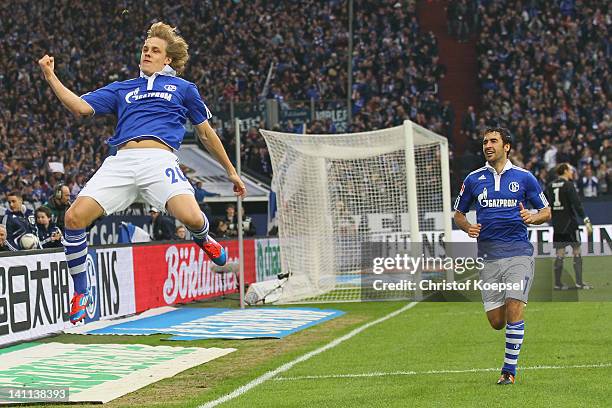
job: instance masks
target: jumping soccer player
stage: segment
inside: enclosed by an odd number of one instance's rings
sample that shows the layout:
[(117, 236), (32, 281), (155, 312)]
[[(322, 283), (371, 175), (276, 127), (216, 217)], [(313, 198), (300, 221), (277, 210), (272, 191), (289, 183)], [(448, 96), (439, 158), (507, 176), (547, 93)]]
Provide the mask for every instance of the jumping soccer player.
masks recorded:
[(553, 241), (556, 252), (556, 258), (554, 264), (555, 290), (564, 290), (568, 288), (561, 281), (561, 277), (566, 247), (571, 245), (573, 252), (573, 265), (576, 279), (575, 284), (577, 289), (591, 289), (590, 285), (584, 283), (582, 277), (582, 261), (580, 249), (580, 234), (576, 218), (576, 214), (583, 220), (589, 234), (592, 233), (592, 225), (589, 218), (585, 214), (584, 210), (572, 181), (574, 177), (574, 168), (567, 163), (561, 163), (556, 170), (558, 178), (548, 185), (546, 191), (546, 196), (552, 203), (552, 222), (554, 230)]
[(154, 207), (165, 208), (189, 229), (195, 241), (216, 265), (224, 265), (227, 258), (224, 248), (208, 235), (209, 224), (194, 198), (194, 190), (179, 168), (178, 157), (172, 152), (179, 149), (185, 132), (184, 127), (187, 117), (194, 126), (203, 144), (225, 169), (237, 196), (245, 196), (246, 189), (230, 161), (219, 138), (208, 121), (212, 116), (194, 84), (176, 76), (184, 70), (188, 57), (188, 44), (170, 25), (159, 22), (151, 25), (141, 51), (140, 66), (140, 77), (120, 82), (115, 82), (79, 97), (63, 85), (54, 73), (54, 58), (46, 54), (39, 61), (44, 77), (59, 100), (76, 116), (116, 114), (118, 121), (115, 134), (106, 142), (118, 149), (117, 155), (108, 157), (82, 190), (65, 215), (64, 249), (76, 291), (71, 301), (70, 321), (75, 324), (85, 317), (87, 305), (93, 300), (88, 285), (85, 271), (87, 250), (86, 227), (99, 217), (123, 210), (138, 198), (142, 198)]
[[(507, 128), (487, 128), (483, 134), (483, 150), (486, 160), (485, 166), (472, 172), (466, 177), (454, 206), (455, 213), (454, 218), (456, 224), (472, 238), (478, 238), (478, 256), (484, 258), (484, 268), (480, 272), (480, 279), (485, 283), (501, 283), (514, 285), (521, 289), (503, 290), (483, 290), (482, 295), (485, 311), (490, 324), (496, 331), (506, 327), (505, 356), (501, 376), (496, 384), (514, 384), (518, 358), (524, 335), (523, 313), (533, 279), (534, 269), (533, 248), (528, 239), (527, 224), (541, 224), (551, 219), (551, 213), (547, 201), (535, 177), (528, 171), (513, 165), (507, 158), (511, 147), (511, 137)], [(471, 224), (465, 216), (475, 202), (477, 220), (477, 224)], [(524, 208), (527, 201), (539, 211), (533, 213)]]

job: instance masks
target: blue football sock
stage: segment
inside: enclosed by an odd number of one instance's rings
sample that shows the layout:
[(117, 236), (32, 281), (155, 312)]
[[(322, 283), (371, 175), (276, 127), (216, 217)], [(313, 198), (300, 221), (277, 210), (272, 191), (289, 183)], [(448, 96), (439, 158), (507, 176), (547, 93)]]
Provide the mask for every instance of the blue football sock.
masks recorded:
[(86, 293), (87, 289), (88, 289), (86, 271), (87, 248), (86, 229), (79, 229), (73, 230), (69, 229), (65, 229), (62, 242), (64, 246), (64, 251), (66, 255), (67, 262), (70, 274), (73, 280), (75, 292), (81, 294)]
[(198, 244), (201, 245), (207, 241), (208, 237), (209, 227), (209, 223), (205, 214), (203, 212), (202, 215), (204, 220), (204, 224), (201, 228), (197, 230), (193, 230), (189, 228), (186, 228), (190, 231), (194, 241)]
[(506, 328), (506, 340), (504, 364), (501, 371), (516, 375), (516, 369), (519, 355), (524, 336), (524, 327), (525, 329), (524, 319), (514, 323), (507, 323)]

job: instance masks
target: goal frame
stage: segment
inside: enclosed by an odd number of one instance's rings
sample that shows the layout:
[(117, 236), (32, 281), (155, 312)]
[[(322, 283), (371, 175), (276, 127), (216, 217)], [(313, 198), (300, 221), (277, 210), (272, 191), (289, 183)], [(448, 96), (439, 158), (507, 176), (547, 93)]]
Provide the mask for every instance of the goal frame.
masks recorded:
[[(364, 157), (374, 157), (386, 154), (389, 147), (394, 151), (404, 149), (406, 196), (405, 207), (408, 211), (409, 231), (411, 241), (416, 244), (415, 248), (419, 248), (422, 241), (419, 220), (419, 200), (417, 188), (417, 162), (415, 149), (419, 146), (436, 145), (439, 150), (439, 161), (436, 159), (436, 166), (440, 171), (440, 177), (438, 187), (441, 197), (437, 194), (441, 202), (441, 208), (443, 220), (442, 231), (439, 224), (435, 230), (443, 233), (443, 241), (447, 243), (451, 242), (452, 237), (450, 173), (448, 139), (425, 128), (409, 120), (405, 120), (400, 126), (377, 130), (395, 132), (395, 136), (388, 146), (377, 146), (373, 149), (380, 152)], [(308, 148), (301, 146), (299, 148), (292, 144), (302, 142), (278, 140), (277, 143), (287, 144), (301, 153), (311, 157), (315, 162), (321, 160), (317, 173), (326, 174), (325, 159), (339, 160), (341, 157), (331, 157), (338, 153), (335, 148), (343, 146), (323, 143), (321, 147), (329, 149), (319, 149), (318, 145)], [(278, 208), (279, 228), (279, 236), (281, 265), (291, 268), (291, 263), (282, 247), (284, 239), (283, 208), (279, 204)], [(273, 144), (267, 137), (268, 132), (270, 139), (284, 135), (294, 138), (297, 134), (292, 134), (261, 129), (260, 131), (268, 145), (274, 168), (275, 164)], [(290, 303), (350, 302), (360, 299), (338, 299), (334, 298), (332, 300), (290, 299), (283, 302)], [(374, 131), (349, 134), (341, 134), (303, 135), (308, 136), (332, 137), (337, 136), (363, 136)], [(321, 193), (324, 203), (324, 218), (331, 215), (328, 195)], [(326, 265), (320, 265), (321, 258), (312, 260), (317, 267), (317, 273), (311, 276), (320, 276)], [(453, 269), (446, 269), (445, 276), (447, 281), (454, 281), (454, 273)], [(343, 274), (335, 266), (329, 269), (334, 271), (330, 275), (337, 277)], [(416, 300), (421, 300), (421, 293), (417, 290)], [(329, 248), (318, 247), (320, 251), (329, 251)], [(297, 239), (286, 235), (286, 240)], [(304, 275), (308, 277), (308, 273), (298, 275)], [(282, 163), (281, 159), (276, 163)], [(399, 133), (401, 127), (401, 138)], [(318, 295), (313, 295), (315, 299)]]

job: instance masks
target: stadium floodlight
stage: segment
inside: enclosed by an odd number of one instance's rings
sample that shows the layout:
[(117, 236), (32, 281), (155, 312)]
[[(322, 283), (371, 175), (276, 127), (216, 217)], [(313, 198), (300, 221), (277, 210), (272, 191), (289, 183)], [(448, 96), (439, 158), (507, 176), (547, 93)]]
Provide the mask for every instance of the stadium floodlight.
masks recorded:
[[(269, 148), (274, 174), (273, 188), (277, 192), (278, 221), (282, 271), (290, 274), (281, 297), (282, 302), (305, 301), (347, 301), (360, 299), (361, 249), (370, 242), (408, 239), (413, 242), (420, 242), (423, 233), (443, 235), (447, 241), (451, 235), (451, 213), (448, 144), (448, 140), (408, 120), (403, 125), (387, 129), (351, 134), (297, 134), (260, 130)], [(452, 270), (446, 277), (452, 279)]]

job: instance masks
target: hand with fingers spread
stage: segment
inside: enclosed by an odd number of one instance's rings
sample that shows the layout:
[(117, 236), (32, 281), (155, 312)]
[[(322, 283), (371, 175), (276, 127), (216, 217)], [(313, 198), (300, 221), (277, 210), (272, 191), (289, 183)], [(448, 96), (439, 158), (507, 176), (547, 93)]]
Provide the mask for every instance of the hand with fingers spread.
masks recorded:
[(481, 224), (479, 223), (475, 224), (471, 224), (468, 229), (468, 236), (472, 238), (476, 238), (479, 236), (481, 228)]

